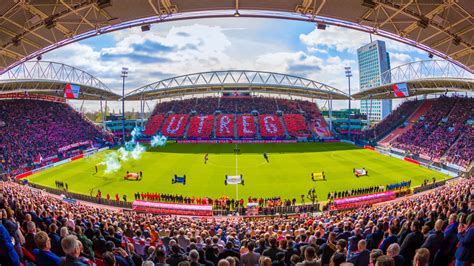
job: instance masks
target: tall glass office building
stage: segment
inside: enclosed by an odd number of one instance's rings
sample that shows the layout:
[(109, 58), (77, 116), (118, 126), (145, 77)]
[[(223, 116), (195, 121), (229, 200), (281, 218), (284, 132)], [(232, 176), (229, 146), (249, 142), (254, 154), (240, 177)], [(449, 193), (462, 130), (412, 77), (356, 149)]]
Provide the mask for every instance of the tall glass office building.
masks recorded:
[[(386, 83), (390, 83), (390, 80), (380, 80), (380, 74), (390, 69), (390, 64), (389, 55), (386, 50), (385, 42), (377, 40), (361, 47), (357, 51), (358, 57), (360, 90), (363, 91), (375, 86), (381, 85)], [(392, 110), (392, 100), (361, 100), (360, 106), (361, 110), (361, 113), (366, 114), (370, 120), (381, 120), (387, 116)]]

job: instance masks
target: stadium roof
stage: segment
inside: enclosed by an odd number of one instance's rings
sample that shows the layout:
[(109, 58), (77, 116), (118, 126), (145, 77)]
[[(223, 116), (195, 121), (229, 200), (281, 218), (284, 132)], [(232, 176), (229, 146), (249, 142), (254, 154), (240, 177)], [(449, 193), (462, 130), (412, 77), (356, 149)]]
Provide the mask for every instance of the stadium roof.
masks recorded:
[(437, 0), (427, 1), (405, 0), (396, 1), (384, 0), (363, 0), (359, 1), (335, 0), (205, 0), (198, 1), (180, 0), (46, 0), (42, 1), (20, 0), (2, 0), (0, 7), (0, 72), (43, 53), (72, 42), (100, 34), (134, 26), (145, 26), (153, 23), (198, 18), (229, 17), (235, 16), (276, 18), (307, 21), (317, 23), (319, 29), (325, 29), (325, 25), (336, 25), (384, 36), (419, 48), (464, 67), (472, 72), (474, 68), (474, 50), (473, 45), (474, 19), (472, 15), (474, 11), (472, 0)]
[(80, 85), (79, 100), (117, 100), (122, 97), (114, 93), (103, 83), (97, 78), (86, 72), (71, 66), (59, 63), (44, 61), (27, 61), (9, 70), (0, 76), (0, 93), (22, 92), (27, 91), (32, 93), (57, 96), (63, 97), (64, 89), (66, 84)]
[(409, 95), (410, 96), (438, 93), (453, 92), (474, 92), (474, 75), (468, 71), (457, 66), (449, 62), (442, 60), (427, 60), (408, 63), (389, 70), (374, 78), (372, 82), (375, 84), (387, 83), (383, 85), (377, 86), (364, 90), (352, 95), (353, 99), (381, 99), (398, 98), (393, 92), (394, 84), (406, 83)]
[(309, 98), (330, 99), (340, 100), (349, 98), (347, 94), (331, 86), (312, 80), (295, 76), (270, 72), (239, 70), (231, 70), (227, 71), (219, 71), (196, 73), (169, 78), (146, 85), (127, 94), (125, 100), (145, 100), (177, 97), (187, 95), (215, 93), (221, 92), (227, 90), (248, 90), (254, 92), (269, 94), (279, 94), (305, 97)]

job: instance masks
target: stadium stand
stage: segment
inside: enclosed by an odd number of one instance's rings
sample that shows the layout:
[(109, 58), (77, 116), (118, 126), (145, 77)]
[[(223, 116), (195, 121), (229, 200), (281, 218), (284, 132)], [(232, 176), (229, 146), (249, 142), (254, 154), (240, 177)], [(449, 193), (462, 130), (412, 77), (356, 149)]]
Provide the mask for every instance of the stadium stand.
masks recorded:
[(162, 133), (164, 136), (171, 137), (178, 137), (182, 136), (185, 130), (189, 116), (188, 114), (172, 114), (170, 115), (169, 115), (162, 127)]
[(367, 130), (366, 134), (367, 138), (372, 139), (379, 139), (384, 136), (390, 131), (391, 131), (396, 127), (405, 122), (417, 109), (424, 101), (418, 100), (413, 101), (408, 101), (404, 102), (395, 110), (373, 128)]
[(445, 156), (447, 161), (450, 163), (461, 166), (467, 168), (470, 164), (472, 160), (474, 153), (474, 129), (472, 126), (468, 128), (460, 130), (462, 135), (456, 142), (448, 151)]
[(410, 129), (413, 127), (414, 123), (416, 123), (420, 118), (421, 117), (425, 115), (428, 110), (430, 110), (431, 107), (433, 103), (433, 100), (424, 100), (420, 107), (400, 126), (393, 131), (389, 133), (386, 137), (379, 142), (380, 145), (387, 146), (393, 141)]
[(150, 136), (156, 135), (157, 132), (159, 132), (159, 130), (164, 120), (165, 116), (164, 114), (156, 114), (154, 115), (153, 115), (149, 118), (145, 127), (145, 129), (143, 132), (143, 134)]
[(298, 114), (285, 114), (283, 115), (284, 123), (286, 126), (288, 132), (291, 137), (311, 137), (311, 133), (308, 128), (305, 118), (302, 115)]
[[(472, 126), (467, 124), (473, 117), (473, 99), (461, 97), (441, 97), (432, 101), (431, 107), (424, 116), (421, 116), (415, 124), (393, 142), (393, 146), (397, 148), (407, 150), (411, 153), (419, 155), (422, 159), (431, 159), (435, 161), (439, 160), (465, 131)], [(454, 147), (450, 154), (456, 154), (456, 148)]]
[(234, 124), (235, 118), (233, 114), (221, 114), (217, 116), (217, 118), (215, 132), (215, 136), (218, 138), (233, 138), (234, 136), (234, 129), (235, 125)]
[(354, 265), (373, 265), (380, 255), (393, 266), (397, 260), (403, 265), (414, 265), (420, 252), (424, 252), (428, 265), (468, 265), (474, 262), (474, 251), (471, 240), (474, 236), (472, 179), (460, 179), (431, 191), (383, 204), (334, 213), (326, 211), (317, 216), (298, 215), (292, 216), (261, 217), (256, 220), (230, 216), (226, 220), (155, 215), (150, 213), (125, 212), (81, 203), (71, 203), (36, 189), (8, 181), (1, 183), (0, 211), (2, 222), (0, 226), (0, 260), (3, 265), (19, 265), (33, 262), (38, 265), (66, 265), (66, 261), (75, 265), (140, 265), (144, 262), (177, 265), (191, 264), (226, 265), (231, 261), (237, 265), (268, 265), (272, 263), (280, 265), (310, 265), (338, 265), (334, 261), (358, 263)]
[(114, 142), (112, 135), (103, 132), (101, 128), (95, 125), (72, 108), (68, 104), (47, 101), (31, 100), (2, 100), (0, 104), (0, 119), (5, 124), (0, 129), (0, 155), (3, 159), (0, 163), (5, 169), (14, 174), (34, 168), (34, 163), (68, 156), (65, 151), (60, 152), (59, 149), (75, 143), (87, 142), (93, 145), (101, 145), (106, 143), (110, 144)]
[(256, 136), (257, 130), (256, 128), (254, 116), (248, 114), (237, 115), (237, 134), (239, 138), (253, 138)]
[(275, 115), (268, 114), (266, 115), (259, 115), (258, 118), (259, 123), (260, 133), (263, 138), (280, 138), (284, 137), (285, 133), (279, 117)]
[[(262, 137), (266, 138), (285, 137), (285, 128), (290, 138), (299, 138), (303, 137), (310, 138), (314, 135), (323, 138), (328, 138), (332, 136), (328, 126), (315, 103), (301, 100), (280, 99), (265, 97), (237, 96), (224, 96), (222, 97), (210, 97), (169, 101), (157, 104), (148, 121), (144, 133), (146, 135), (151, 136), (161, 132), (165, 135), (175, 138), (202, 138), (239, 138), (254, 139)], [(189, 119), (189, 126), (185, 120), (181, 121), (183, 124), (184, 130), (171, 135), (163, 133), (165, 129), (176, 115), (205, 115), (212, 116), (217, 113), (221, 114), (215, 116), (215, 122), (206, 120), (206, 127), (209, 122), (215, 133), (208, 136), (207, 133), (197, 137), (194, 131), (197, 127), (198, 123), (197, 118), (193, 118)], [(260, 122), (255, 122), (254, 113), (251, 112), (256, 112), (260, 115), (270, 115), (276, 122), (276, 127), (282, 131), (276, 134), (265, 132), (266, 128), (261, 126)], [(227, 120), (227, 114), (233, 116), (228, 125), (230, 131), (220, 132), (222, 119)], [(253, 120), (244, 127), (243, 122), (247, 122), (250, 117)], [(236, 122), (236, 133), (231, 131)], [(174, 114), (167, 117), (168, 112)], [(281, 114), (283, 119), (279, 118)]]
[(214, 116), (212, 115), (199, 115), (197, 116), (193, 116), (190, 120), (190, 124), (186, 134), (188, 139), (189, 138), (204, 138), (209, 139), (211, 135), (213, 127), (214, 120)]

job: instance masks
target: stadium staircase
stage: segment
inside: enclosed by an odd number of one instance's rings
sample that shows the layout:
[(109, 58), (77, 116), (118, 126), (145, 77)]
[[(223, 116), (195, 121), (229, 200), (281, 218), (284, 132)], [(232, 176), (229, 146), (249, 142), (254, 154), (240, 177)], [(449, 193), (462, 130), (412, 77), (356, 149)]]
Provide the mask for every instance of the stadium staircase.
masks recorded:
[(237, 125), (238, 127), (237, 122), (237, 114), (234, 114), (234, 139), (239, 139)]
[(279, 116), (279, 118), (285, 133), (285, 138), (289, 139), (290, 137), (290, 136), (287, 129), (285, 124), (284, 121), (283, 116)]
[(307, 124), (308, 130), (309, 130), (311, 134), (313, 139), (317, 139), (318, 136), (317, 135), (311, 127), (310, 121), (307, 116), (308, 115), (304, 114), (305, 120), (306, 126)]
[(417, 105), (414, 111), (411, 112), (413, 113), (408, 113), (405, 119), (401, 118), (401, 119), (395, 122), (393, 122), (393, 126), (385, 132), (381, 134), (375, 138), (375, 142), (378, 142), (385, 139), (387, 137), (396, 129), (403, 125), (410, 117), (412, 115), (421, 107), (424, 101), (419, 101), (416, 103), (412, 103)]
[(256, 130), (256, 135), (257, 139), (261, 139), (260, 129), (258, 121), (258, 118), (256, 116), (252, 116), (254, 117), (254, 122)]
[(393, 141), (413, 127), (414, 124), (432, 108), (433, 102), (432, 100), (426, 100), (422, 102), (422, 103), (408, 119), (402, 123), (402, 126), (404, 122), (409, 122), (407, 123), (409, 124), (404, 127), (400, 127), (400, 126), (387, 135), (387, 136), (377, 143), (382, 146), (388, 146)]
[(188, 118), (187, 123), (185, 127), (183, 135), (183, 139), (187, 139), (187, 132), (191, 123), (192, 118), (193, 116), (192, 117), (190, 113), (189, 120)]
[(218, 116), (217, 113), (214, 113), (214, 117), (213, 126), (211, 133), (211, 138), (216, 138), (216, 132), (217, 116)]
[(466, 133), (459, 134), (459, 135), (456, 139), (450, 146), (443, 154), (441, 157), (442, 160), (446, 160), (447, 159), (445, 155), (449, 153), (449, 151), (457, 146), (457, 142), (465, 135), (463, 134), (468, 134), (471, 132), (464, 132)]

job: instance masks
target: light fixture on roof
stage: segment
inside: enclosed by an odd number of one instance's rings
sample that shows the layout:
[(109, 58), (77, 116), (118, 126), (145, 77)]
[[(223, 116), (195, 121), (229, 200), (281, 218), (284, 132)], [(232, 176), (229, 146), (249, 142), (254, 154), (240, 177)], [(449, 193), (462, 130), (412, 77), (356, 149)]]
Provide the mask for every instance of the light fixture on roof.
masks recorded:
[(111, 0), (97, 0), (97, 5), (100, 9), (104, 9), (104, 8), (112, 6)]
[(421, 28), (426, 29), (428, 27), (429, 23), (429, 19), (427, 17), (423, 16), (417, 21), (417, 25)]
[(15, 46), (19, 46), (21, 41), (21, 39), (17, 37), (14, 37), (12, 40), (12, 44)]
[(234, 14), (234, 17), (240, 17), (240, 14), (238, 10), (236, 10)]
[(56, 21), (51, 17), (49, 17), (44, 20), (44, 24), (46, 29), (51, 29), (55, 27), (56, 27)]
[(455, 38), (454, 37), (452, 41), (453, 43), (453, 44), (457, 46), (458, 45), (461, 43), (461, 37), (457, 36)]
[(430, 52), (428, 55), (428, 56), (431, 60), (433, 58), (433, 54)]
[(35, 58), (39, 61), (42, 60), (42, 55), (39, 55)]
[(326, 28), (326, 24), (322, 23), (317, 23), (317, 29), (320, 30), (325, 30)]
[(371, 8), (375, 8), (376, 4), (373, 0), (362, 0), (362, 1), (361, 5), (365, 7)]
[(142, 25), (141, 27), (141, 31), (144, 32), (149, 31), (151, 27), (151, 25), (149, 24), (145, 25)]

